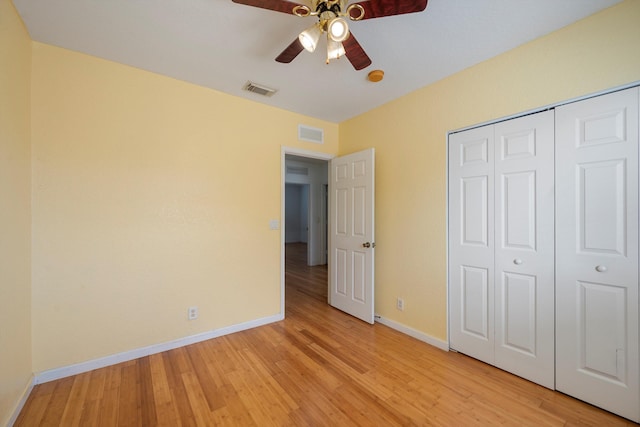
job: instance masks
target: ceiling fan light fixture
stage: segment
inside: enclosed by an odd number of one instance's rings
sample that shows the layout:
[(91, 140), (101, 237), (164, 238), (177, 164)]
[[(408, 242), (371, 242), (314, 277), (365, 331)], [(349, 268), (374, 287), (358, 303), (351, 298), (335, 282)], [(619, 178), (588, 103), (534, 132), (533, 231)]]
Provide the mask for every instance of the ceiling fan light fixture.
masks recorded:
[(327, 49), (327, 64), (332, 59), (338, 59), (346, 53), (342, 42), (332, 40), (329, 36), (328, 38)]
[(322, 30), (321, 26), (319, 24), (315, 24), (308, 28), (299, 34), (299, 40), (302, 45), (306, 50), (310, 52), (314, 52), (317, 46)]
[(327, 25), (327, 30), (329, 38), (334, 41), (339, 42), (346, 40), (349, 35), (349, 30), (347, 22), (344, 18), (337, 17), (330, 20)]

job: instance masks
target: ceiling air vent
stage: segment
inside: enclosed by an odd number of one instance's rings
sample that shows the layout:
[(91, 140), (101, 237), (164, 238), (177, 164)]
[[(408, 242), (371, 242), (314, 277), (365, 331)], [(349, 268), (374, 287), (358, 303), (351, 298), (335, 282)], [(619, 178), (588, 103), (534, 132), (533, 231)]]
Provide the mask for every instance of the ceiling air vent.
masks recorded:
[(275, 94), (277, 90), (249, 81), (243, 86), (243, 90), (255, 93), (264, 96), (270, 97)]
[(298, 129), (298, 139), (301, 140), (314, 143), (323, 144), (323, 138), (324, 136), (323, 129), (315, 128), (305, 125), (299, 124)]

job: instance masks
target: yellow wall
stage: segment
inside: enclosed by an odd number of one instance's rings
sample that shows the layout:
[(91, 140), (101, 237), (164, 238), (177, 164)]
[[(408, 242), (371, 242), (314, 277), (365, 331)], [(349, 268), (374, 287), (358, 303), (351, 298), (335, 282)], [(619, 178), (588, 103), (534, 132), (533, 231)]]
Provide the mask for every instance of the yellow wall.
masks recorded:
[[(373, 146), (376, 151), (376, 312), (384, 317), (421, 331), (433, 337), (445, 340), (447, 316), (446, 295), (446, 135), (449, 131), (640, 80), (640, 0), (628, 0), (621, 4), (417, 91), (358, 117), (340, 124), (340, 153), (344, 154)], [(395, 309), (396, 296), (406, 299), (403, 313)]]
[[(35, 42), (32, 61), (33, 223), (33, 365), (35, 373), (278, 314), (280, 310), (280, 231), (269, 230), (269, 220), (280, 218), (281, 145), (336, 154), (338, 147), (338, 126), (129, 67)], [(325, 145), (297, 142), (297, 125), (301, 123), (325, 129)], [(199, 320), (187, 321), (187, 307), (199, 306)]]
[(30, 134), (29, 127), (31, 47), (29, 37), (11, 2), (7, 0), (0, 0), (0, 425), (6, 424), (30, 383), (31, 377), (31, 314), (30, 271)]

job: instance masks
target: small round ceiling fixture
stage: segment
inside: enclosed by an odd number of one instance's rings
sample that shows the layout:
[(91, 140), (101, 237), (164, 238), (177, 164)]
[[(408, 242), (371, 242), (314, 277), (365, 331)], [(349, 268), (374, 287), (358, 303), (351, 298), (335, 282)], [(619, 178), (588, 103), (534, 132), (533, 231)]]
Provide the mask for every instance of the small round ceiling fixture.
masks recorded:
[(374, 70), (370, 72), (369, 71), (367, 78), (370, 81), (375, 83), (380, 81), (383, 79), (384, 75), (384, 71), (382, 70)]

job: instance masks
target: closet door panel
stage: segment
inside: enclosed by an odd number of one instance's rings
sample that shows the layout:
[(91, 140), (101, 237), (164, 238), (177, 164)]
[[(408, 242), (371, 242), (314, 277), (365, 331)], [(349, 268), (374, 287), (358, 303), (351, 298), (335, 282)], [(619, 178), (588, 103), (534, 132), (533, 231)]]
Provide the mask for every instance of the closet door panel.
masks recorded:
[(493, 329), (494, 293), (493, 287), (494, 243), (493, 218), (494, 214), (493, 141), (493, 127), (486, 127), (450, 135), (449, 144), (449, 294), (450, 320), (450, 344), (451, 348), (488, 363), (493, 363), (494, 355)]
[(537, 322), (536, 307), (537, 281), (535, 276), (531, 275), (503, 272), (499, 294), (502, 298), (500, 305), (503, 316), (503, 338), (501, 344), (505, 349), (532, 357), (536, 357), (537, 350), (536, 339)]
[(536, 170), (530, 170), (522, 172), (504, 173), (501, 177), (501, 192), (499, 200), (502, 215), (499, 225), (502, 229), (502, 247), (509, 250), (536, 250)]
[(557, 279), (556, 344), (557, 348), (556, 389), (636, 421), (640, 421), (640, 380), (638, 306), (638, 96), (638, 87), (559, 107), (556, 111), (556, 165)]
[(588, 162), (576, 165), (576, 185), (578, 233), (578, 251), (583, 254), (625, 256), (627, 251), (626, 237), (627, 233), (625, 219), (627, 208), (626, 188), (627, 184), (627, 160), (623, 158), (609, 160)]
[(554, 387), (554, 201), (554, 115), (552, 111), (548, 111), (495, 124), (495, 175), (496, 183), (495, 206), (495, 266), (496, 284), (495, 307), (495, 365), (510, 372), (550, 388)]
[(488, 204), (489, 196), (489, 190), (488, 186), (489, 178), (486, 174), (478, 176), (463, 177), (459, 180), (461, 185), (460, 202), (461, 206), (460, 210), (461, 220), (461, 245), (464, 247), (476, 246), (480, 248), (486, 248), (489, 244), (488, 229), (489, 231), (488, 216), (489, 208)]
[(489, 290), (489, 269), (469, 266), (461, 265), (460, 295), (461, 321), (461, 332), (486, 342), (490, 341), (489, 330), (490, 325), (488, 300)]

